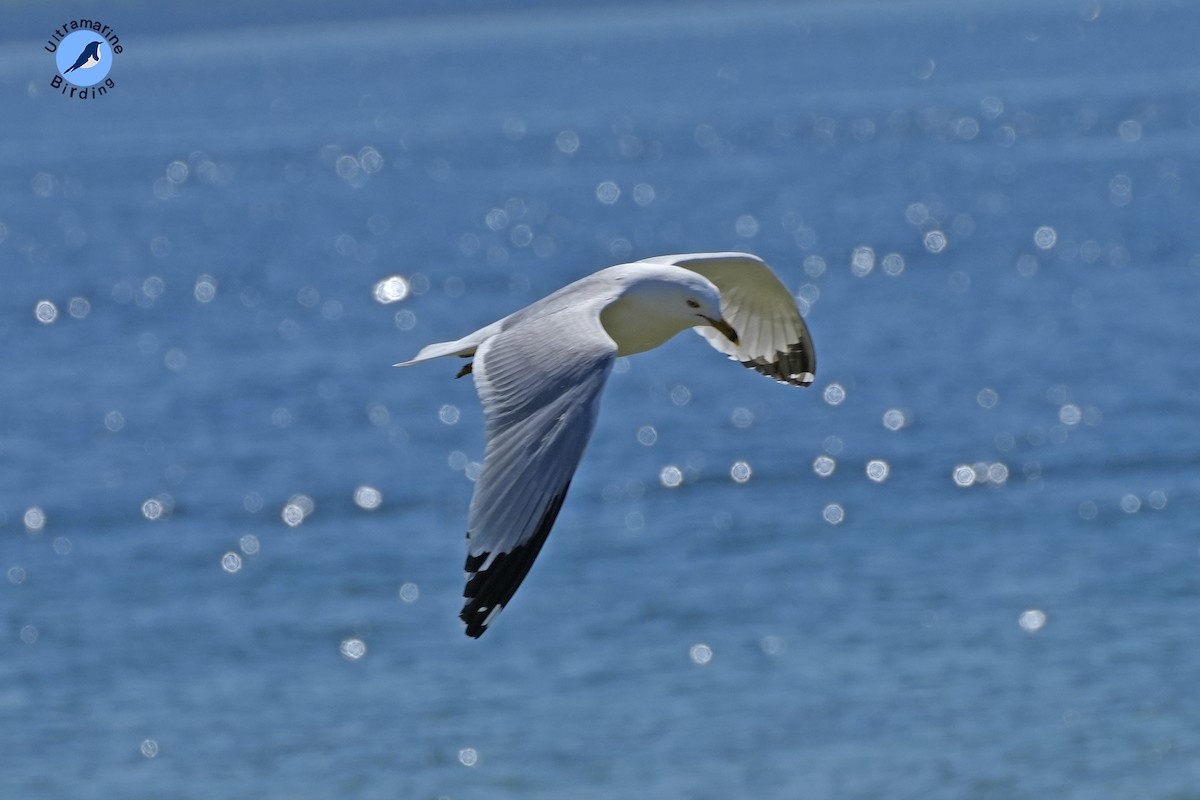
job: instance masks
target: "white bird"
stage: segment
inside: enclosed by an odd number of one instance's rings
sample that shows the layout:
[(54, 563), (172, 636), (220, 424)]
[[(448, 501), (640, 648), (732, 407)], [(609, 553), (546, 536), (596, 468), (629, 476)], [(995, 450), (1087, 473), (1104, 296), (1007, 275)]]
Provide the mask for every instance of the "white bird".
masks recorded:
[(486, 453), (468, 513), (465, 603), (460, 614), (469, 637), (480, 637), (517, 590), (542, 547), (557, 516), (596, 419), (600, 394), (615, 358), (653, 349), (688, 327), (696, 329), (719, 352), (781, 382), (805, 387), (814, 381), (815, 355), (808, 330), (791, 294), (761, 258), (743, 253), (709, 253), (662, 256), (610, 267), (589, 275), (510, 315), (455, 341), (427, 345), (401, 367), (443, 356), (474, 357), (457, 375), (472, 373), (485, 415)]

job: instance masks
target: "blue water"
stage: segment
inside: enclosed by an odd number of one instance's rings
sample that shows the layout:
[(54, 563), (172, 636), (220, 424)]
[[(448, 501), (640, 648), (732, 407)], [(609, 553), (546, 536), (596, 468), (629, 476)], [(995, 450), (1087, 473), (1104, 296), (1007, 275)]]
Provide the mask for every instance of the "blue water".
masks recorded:
[[(12, 5), (0, 54), (0, 464), (0, 796), (18, 798), (615, 798), (1200, 798), (1200, 575), (1197, 298), (1200, 294), (1200, 72), (1193, 57), (1200, 10), (1186, 3), (1061, 2), (477, 7), (459, 12), (304, 6), (291, 15), (217, 1), (175, 23), (156, 5), (121, 4), (105, 15), (123, 41), (107, 96), (80, 101), (59, 95), (42, 38), (77, 10)], [(597, 430), (550, 542), (509, 609), (478, 642), (460, 633), (462, 535), (483, 428), (472, 386), (450, 362), (391, 369), (428, 342), (457, 338), (599, 267), (657, 253), (728, 249), (761, 254), (804, 301), (820, 360), (814, 388), (782, 387), (724, 360), (692, 334), (624, 362), (608, 383)], [(398, 274), (410, 291), (399, 303), (376, 302), (374, 285)], [(866, 477), (874, 460), (889, 468), (882, 483)], [(684, 476), (673, 489), (660, 478), (670, 465)]]

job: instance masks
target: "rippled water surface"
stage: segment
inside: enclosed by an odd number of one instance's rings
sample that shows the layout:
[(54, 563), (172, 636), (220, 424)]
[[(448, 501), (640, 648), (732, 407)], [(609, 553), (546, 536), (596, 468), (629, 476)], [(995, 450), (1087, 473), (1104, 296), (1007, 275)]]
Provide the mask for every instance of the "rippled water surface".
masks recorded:
[[(220, 3), (179, 23), (154, 6), (116, 5), (105, 21), (123, 37), (108, 96), (80, 101), (59, 96), (41, 38), (78, 11), (17, 4), (0, 55), (0, 464), (0, 789), (19, 798), (210, 797), (1200, 798), (1198, 337), (1200, 76), (1193, 57), (1200, 14), (1191, 4), (1097, 2), (582, 6), (349, 11), (301, 7), (291, 19)], [(391, 369), (425, 343), (456, 338), (602, 266), (656, 253), (749, 249), (771, 262), (805, 309), (819, 353), (818, 382), (808, 391), (777, 385), (724, 360), (692, 334), (619, 364), (607, 386), (597, 430), (550, 541), (512, 605), (480, 641), (467, 640), (457, 620), (466, 507), (483, 452), (481, 410), (457, 362)]]

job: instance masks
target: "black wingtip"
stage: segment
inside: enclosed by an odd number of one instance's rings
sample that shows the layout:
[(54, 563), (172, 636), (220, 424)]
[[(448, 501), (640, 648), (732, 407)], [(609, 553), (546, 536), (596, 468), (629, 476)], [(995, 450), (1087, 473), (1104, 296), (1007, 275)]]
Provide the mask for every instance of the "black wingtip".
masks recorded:
[(742, 361), (743, 366), (753, 369), (780, 382), (803, 387), (811, 385), (815, 378), (816, 360), (815, 353), (809, 342), (805, 340), (789, 345), (787, 352), (776, 352), (774, 358), (769, 360), (762, 358)]
[(458, 617), (466, 624), (466, 636), (478, 639), (508, 603), (524, 579), (541, 549), (560, 510), (570, 484), (568, 482), (548, 503), (532, 535), (521, 545), (507, 552), (496, 554), (486, 569), (482, 569), (491, 554), (486, 552), (467, 556), (464, 568), (469, 575), (462, 595), (467, 599)]

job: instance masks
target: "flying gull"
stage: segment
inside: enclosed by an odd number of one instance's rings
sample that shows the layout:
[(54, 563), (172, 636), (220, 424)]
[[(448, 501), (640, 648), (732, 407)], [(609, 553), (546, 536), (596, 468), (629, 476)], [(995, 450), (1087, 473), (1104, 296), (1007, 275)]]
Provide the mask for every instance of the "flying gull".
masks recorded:
[(686, 328), (693, 328), (722, 354), (783, 383), (805, 387), (814, 381), (815, 354), (808, 330), (793, 297), (762, 259), (745, 253), (699, 253), (656, 257), (606, 268), (566, 286), (527, 307), (455, 341), (428, 345), (399, 367), (446, 356), (473, 358), (457, 375), (472, 374), (484, 411), (487, 443), (484, 462), (468, 512), (465, 603), (460, 614), (469, 637), (481, 636), (517, 590), (543, 545), (558, 514), (597, 417), (600, 394), (615, 358), (654, 349)]

